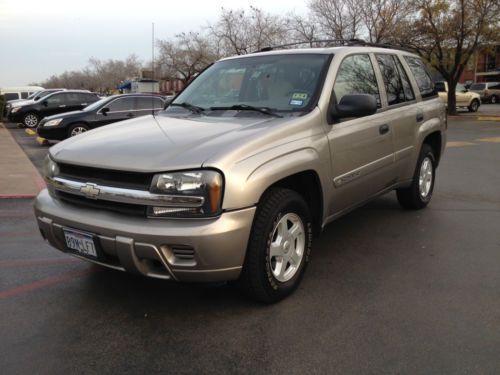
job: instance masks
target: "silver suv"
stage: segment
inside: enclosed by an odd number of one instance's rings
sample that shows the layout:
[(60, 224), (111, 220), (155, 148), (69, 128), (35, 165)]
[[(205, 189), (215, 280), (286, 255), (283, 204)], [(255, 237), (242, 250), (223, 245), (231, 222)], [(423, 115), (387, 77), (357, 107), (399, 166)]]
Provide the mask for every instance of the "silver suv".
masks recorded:
[(415, 55), (399, 50), (361, 46), (268, 51), (220, 60), (204, 71), (158, 116), (148, 116), (93, 130), (53, 146), (45, 162), (46, 189), (36, 198), (35, 213), (42, 235), (52, 246), (86, 260), (115, 269), (165, 279), (202, 282), (237, 280), (246, 292), (260, 301), (274, 302), (290, 294), (300, 282), (309, 259), (313, 237), (320, 234), (328, 223), (380, 195), (395, 190), (401, 206), (411, 209), (424, 208), (431, 199), (437, 166), (444, 150), (446, 123), (445, 111), (421, 60)]

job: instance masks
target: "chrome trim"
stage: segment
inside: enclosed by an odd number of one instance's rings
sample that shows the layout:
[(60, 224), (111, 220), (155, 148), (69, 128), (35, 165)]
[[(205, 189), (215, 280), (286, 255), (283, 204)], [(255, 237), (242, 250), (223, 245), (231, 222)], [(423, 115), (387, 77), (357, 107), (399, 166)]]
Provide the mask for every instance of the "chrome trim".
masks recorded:
[(384, 167), (389, 162), (393, 162), (395, 154), (393, 153), (388, 155), (364, 165), (348, 172), (338, 176), (333, 179), (334, 185), (336, 187), (340, 187), (345, 185), (359, 178), (367, 175), (380, 168)]
[[(192, 196), (181, 196), (161, 194), (154, 194), (147, 191), (122, 188), (98, 185), (93, 183), (74, 181), (59, 177), (46, 178), (47, 183), (53, 186), (55, 190), (61, 191), (67, 193), (85, 197), (89, 199), (95, 199), (132, 204), (145, 205), (151, 205), (163, 207), (180, 207), (195, 208), (202, 207), (205, 201), (204, 197)], [(91, 189), (92, 194), (88, 193)]]

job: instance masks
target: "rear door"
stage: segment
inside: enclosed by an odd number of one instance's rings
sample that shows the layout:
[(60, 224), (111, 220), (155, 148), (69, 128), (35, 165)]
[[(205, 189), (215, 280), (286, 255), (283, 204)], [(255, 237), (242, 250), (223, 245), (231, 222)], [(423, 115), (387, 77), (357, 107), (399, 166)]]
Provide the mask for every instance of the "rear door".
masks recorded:
[(136, 117), (138, 116), (149, 115), (155, 113), (163, 108), (164, 103), (161, 98), (152, 96), (153, 97), (136, 97)]
[(367, 53), (349, 55), (344, 58), (338, 70), (333, 89), (332, 103), (338, 103), (344, 95), (353, 94), (369, 94), (376, 97), (380, 109), (376, 114), (364, 117), (344, 119), (332, 124), (327, 136), (329, 141), (332, 165), (332, 172), (336, 198), (332, 200), (331, 213), (336, 213), (363, 202), (393, 183), (394, 179), (394, 162), (392, 133), (391, 124), (387, 122), (387, 116), (382, 110), (379, 85), (383, 84), (377, 80), (374, 68), (374, 57)]
[(398, 180), (403, 178), (407, 171), (411, 167), (414, 144), (418, 124), (424, 120), (424, 116), (417, 103), (416, 98), (408, 78), (408, 72), (406, 72), (399, 58), (396, 54), (384, 53), (378, 53), (375, 55), (384, 83), (384, 87), (387, 100), (387, 106), (386, 117), (392, 131), (393, 142), (394, 146), (394, 157), (396, 177)]

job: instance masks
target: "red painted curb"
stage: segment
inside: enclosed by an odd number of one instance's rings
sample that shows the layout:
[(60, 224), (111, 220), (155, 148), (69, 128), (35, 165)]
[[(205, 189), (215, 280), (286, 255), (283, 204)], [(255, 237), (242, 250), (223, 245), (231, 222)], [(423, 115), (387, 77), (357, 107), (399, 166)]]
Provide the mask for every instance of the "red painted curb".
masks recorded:
[(22, 199), (35, 198), (37, 194), (2, 194), (1, 196), (0, 194), (0, 199)]

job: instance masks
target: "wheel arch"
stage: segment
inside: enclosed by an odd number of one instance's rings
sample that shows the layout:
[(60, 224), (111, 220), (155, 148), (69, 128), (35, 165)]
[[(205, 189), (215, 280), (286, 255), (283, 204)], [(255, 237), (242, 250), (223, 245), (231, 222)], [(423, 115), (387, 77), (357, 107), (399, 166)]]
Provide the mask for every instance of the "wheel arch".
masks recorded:
[(426, 136), (423, 141), (422, 144), (427, 144), (432, 148), (434, 155), (436, 159), (436, 168), (438, 165), (441, 157), (442, 143), (442, 136), (440, 131), (434, 131)]

